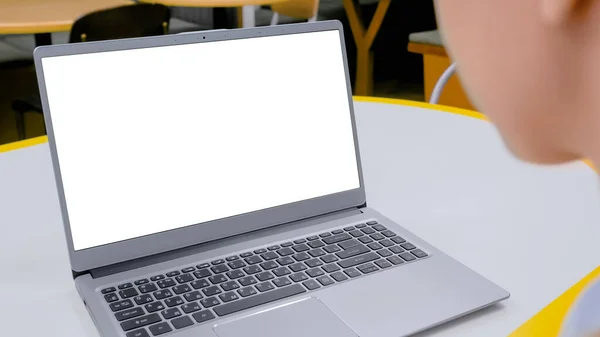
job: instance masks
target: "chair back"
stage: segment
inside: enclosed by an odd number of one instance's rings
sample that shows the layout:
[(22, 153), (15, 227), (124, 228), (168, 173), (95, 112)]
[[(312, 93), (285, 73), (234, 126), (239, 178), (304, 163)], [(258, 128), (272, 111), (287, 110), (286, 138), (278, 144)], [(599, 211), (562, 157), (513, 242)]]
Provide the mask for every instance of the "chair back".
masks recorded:
[(272, 11), (278, 14), (300, 19), (304, 19), (308, 20), (316, 17), (318, 11), (319, 5), (319, 0), (289, 0), (281, 3), (273, 4), (271, 6)]
[(77, 20), (73, 25), (71, 30), (69, 42), (71, 43), (141, 37), (167, 34), (170, 18), (170, 9), (164, 5), (158, 4), (137, 4), (127, 5), (93, 12), (85, 15)]

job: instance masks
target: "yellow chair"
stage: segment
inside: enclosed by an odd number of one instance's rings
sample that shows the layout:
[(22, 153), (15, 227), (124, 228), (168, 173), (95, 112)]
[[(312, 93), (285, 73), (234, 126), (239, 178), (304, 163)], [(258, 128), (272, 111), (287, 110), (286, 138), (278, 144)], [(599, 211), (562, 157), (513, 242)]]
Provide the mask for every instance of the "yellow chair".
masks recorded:
[(291, 0), (280, 3), (271, 5), (271, 10), (273, 11), (273, 15), (271, 21), (271, 25), (277, 25), (279, 22), (279, 14), (284, 15), (290, 17), (299, 19), (308, 20), (308, 22), (313, 22), (317, 20), (317, 15), (319, 7), (319, 0)]

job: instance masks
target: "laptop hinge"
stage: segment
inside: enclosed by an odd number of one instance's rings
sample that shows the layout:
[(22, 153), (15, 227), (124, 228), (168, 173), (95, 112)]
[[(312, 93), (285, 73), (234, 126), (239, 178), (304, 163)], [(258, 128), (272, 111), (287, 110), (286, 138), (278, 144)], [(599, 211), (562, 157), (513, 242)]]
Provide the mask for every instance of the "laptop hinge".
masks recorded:
[(325, 221), (331, 221), (362, 213), (361, 208), (366, 207), (366, 203), (363, 205), (320, 215), (313, 217), (277, 225), (250, 232), (240, 234), (230, 237), (211, 241), (191, 246), (140, 258), (111, 265), (98, 268), (84, 272), (77, 272), (73, 271), (74, 278), (89, 273), (94, 278), (104, 277), (110, 275), (163, 262), (199, 253), (205, 250), (208, 245), (218, 245), (218, 242), (234, 239), (237, 237), (252, 235), (253, 234), (259, 236), (261, 232), (271, 231), (278, 227), (283, 231), (283, 227), (295, 224), (299, 225), (304, 222), (317, 220), (321, 218)]

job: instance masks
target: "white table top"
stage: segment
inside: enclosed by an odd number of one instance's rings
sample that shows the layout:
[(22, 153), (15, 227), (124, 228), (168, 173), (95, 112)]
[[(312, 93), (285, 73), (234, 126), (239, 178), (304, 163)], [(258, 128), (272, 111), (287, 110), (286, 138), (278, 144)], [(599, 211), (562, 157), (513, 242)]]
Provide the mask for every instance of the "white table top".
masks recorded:
[[(518, 163), (506, 150), (489, 122), (450, 113), (400, 105), (357, 102), (355, 106), (368, 204), (512, 293), (512, 297), (502, 304), (423, 333), (418, 336), (506, 336), (598, 265), (600, 261), (600, 201), (596, 174), (582, 162), (551, 169)], [(10, 336), (61, 336), (66, 337), (99, 336), (78, 296), (72, 282), (47, 145), (41, 145), (0, 154), (0, 225), (5, 234), (0, 240), (0, 297), (3, 301), (0, 317), (14, 327), (27, 327), (10, 332)]]

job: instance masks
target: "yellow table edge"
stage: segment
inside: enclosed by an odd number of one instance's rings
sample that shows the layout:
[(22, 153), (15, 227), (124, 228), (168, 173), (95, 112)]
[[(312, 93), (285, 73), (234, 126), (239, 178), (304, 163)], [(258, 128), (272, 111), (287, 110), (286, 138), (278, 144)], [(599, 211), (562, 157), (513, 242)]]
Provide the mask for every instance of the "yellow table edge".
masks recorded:
[[(565, 315), (578, 296), (587, 285), (600, 276), (600, 266), (553, 301), (512, 333), (509, 337), (553, 336), (557, 336), (560, 331), (560, 326)], [(354, 102), (364, 102), (390, 104), (409, 106), (430, 109), (469, 117), (485, 121), (489, 120), (482, 114), (474, 111), (452, 107), (432, 104), (421, 102), (389, 98), (358, 96), (353, 96)], [(47, 136), (42, 136), (0, 146), (0, 152), (6, 152), (40, 144), (47, 142)], [(590, 162), (586, 162), (591, 168)]]

